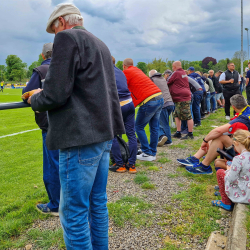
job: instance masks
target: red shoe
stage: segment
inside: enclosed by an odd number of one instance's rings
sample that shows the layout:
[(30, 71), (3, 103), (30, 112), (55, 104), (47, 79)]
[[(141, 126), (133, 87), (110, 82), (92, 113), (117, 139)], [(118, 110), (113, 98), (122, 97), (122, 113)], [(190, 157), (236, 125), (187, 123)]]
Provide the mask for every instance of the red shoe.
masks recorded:
[(126, 164), (122, 164), (124, 165), (120, 167), (116, 170), (116, 172), (121, 173), (123, 173), (127, 171), (126, 166)]

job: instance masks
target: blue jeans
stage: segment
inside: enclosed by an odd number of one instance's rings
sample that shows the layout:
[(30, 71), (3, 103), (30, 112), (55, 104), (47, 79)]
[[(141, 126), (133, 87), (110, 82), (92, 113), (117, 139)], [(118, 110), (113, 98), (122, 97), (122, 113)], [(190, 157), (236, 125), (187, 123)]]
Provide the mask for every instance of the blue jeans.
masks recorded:
[(170, 114), (174, 111), (174, 105), (170, 106), (168, 106), (162, 109), (160, 116), (160, 122), (159, 133), (159, 137), (163, 135), (167, 136), (168, 138), (167, 143), (172, 143), (171, 136), (171, 130), (169, 124), (169, 118)]
[[(129, 164), (135, 164), (136, 160), (137, 150), (137, 141), (135, 133), (135, 108), (133, 103), (132, 102), (130, 103), (125, 105), (121, 107), (123, 119), (124, 124), (129, 143), (129, 148), (130, 156), (128, 160)], [(124, 163), (121, 154), (119, 145), (116, 138), (113, 141), (113, 142), (111, 150), (116, 163), (119, 165), (123, 165)]]
[[(158, 137), (159, 123), (160, 115), (164, 101), (162, 97), (161, 99), (152, 101), (149, 101), (145, 104), (140, 107), (138, 111), (136, 119), (135, 128), (137, 135), (141, 144), (141, 149), (145, 154), (155, 156), (157, 151)], [(150, 130), (150, 143), (149, 145), (148, 140), (144, 129), (147, 124), (149, 124)]]
[(50, 201), (48, 204), (49, 209), (53, 211), (54, 212), (58, 212), (59, 205), (60, 199), (60, 190), (59, 169), (59, 150), (48, 150), (46, 144), (46, 140), (47, 132), (42, 132), (43, 142), (43, 179), (46, 190)]
[(212, 111), (213, 111), (217, 108), (216, 107), (215, 92), (213, 93), (207, 93), (206, 100), (207, 108), (207, 112), (210, 112), (211, 108), (210, 101), (211, 98), (212, 107)]
[(193, 93), (192, 112), (193, 111), (194, 124), (198, 124), (201, 123), (200, 105), (203, 98), (203, 91), (197, 91)]
[(83, 146), (69, 148), (60, 150), (60, 166), (59, 170), (61, 185), (61, 198), (59, 210), (60, 218), (64, 233), (64, 238), (67, 250), (108, 250), (108, 218), (107, 199), (106, 188), (108, 175), (110, 151), (112, 145), (112, 141), (107, 141), (99, 143)]

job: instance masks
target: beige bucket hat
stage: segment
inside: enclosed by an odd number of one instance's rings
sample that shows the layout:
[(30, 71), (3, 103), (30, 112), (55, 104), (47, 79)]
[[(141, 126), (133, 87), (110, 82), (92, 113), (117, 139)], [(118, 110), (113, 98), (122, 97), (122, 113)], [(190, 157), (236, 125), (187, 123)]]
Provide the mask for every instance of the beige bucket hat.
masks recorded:
[(77, 14), (81, 16), (81, 12), (80, 11), (75, 5), (67, 3), (63, 3), (65, 4), (60, 4), (55, 7), (55, 9), (50, 16), (48, 22), (47, 21), (47, 26), (46, 31), (49, 33), (55, 34), (54, 33), (51, 28), (51, 26), (55, 20), (61, 16), (64, 16), (70, 14)]

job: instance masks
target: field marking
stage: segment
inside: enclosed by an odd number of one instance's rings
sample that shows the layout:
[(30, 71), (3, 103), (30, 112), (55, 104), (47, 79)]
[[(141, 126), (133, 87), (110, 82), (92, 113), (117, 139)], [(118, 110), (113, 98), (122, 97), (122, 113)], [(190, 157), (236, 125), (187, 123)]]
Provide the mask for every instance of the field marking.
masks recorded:
[(34, 131), (39, 130), (40, 130), (38, 127), (37, 129), (29, 130), (20, 132), (7, 135), (1, 136), (0, 135), (0, 139), (3, 138), (4, 138), (17, 135), (25, 133)]

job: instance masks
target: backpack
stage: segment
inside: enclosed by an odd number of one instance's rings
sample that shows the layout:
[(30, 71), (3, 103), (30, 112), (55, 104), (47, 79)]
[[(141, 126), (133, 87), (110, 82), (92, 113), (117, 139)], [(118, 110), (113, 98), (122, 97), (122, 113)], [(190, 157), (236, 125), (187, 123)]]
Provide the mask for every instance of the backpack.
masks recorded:
[[(116, 136), (116, 138), (118, 142), (122, 158), (124, 163), (127, 163), (130, 156), (129, 149), (127, 144), (120, 136)], [(113, 156), (112, 151), (110, 153), (110, 159), (113, 165), (114, 163), (115, 165), (115, 160)]]

